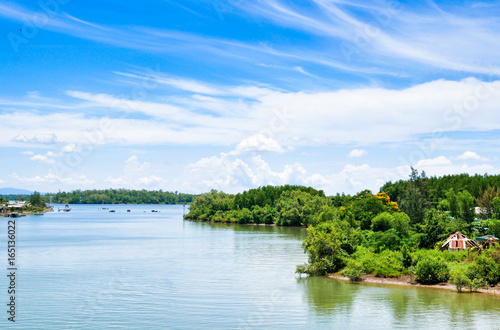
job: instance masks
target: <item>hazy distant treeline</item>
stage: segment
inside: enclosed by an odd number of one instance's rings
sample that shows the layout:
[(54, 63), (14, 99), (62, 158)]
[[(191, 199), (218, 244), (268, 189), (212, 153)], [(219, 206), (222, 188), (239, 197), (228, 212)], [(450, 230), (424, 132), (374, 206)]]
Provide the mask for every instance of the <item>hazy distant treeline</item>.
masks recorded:
[(48, 203), (52, 197), (52, 203), (87, 204), (183, 204), (193, 202), (195, 195), (176, 192), (156, 191), (137, 190), (117, 189), (108, 189), (104, 190), (77, 190), (70, 192), (60, 192), (53, 194), (46, 194), (44, 197)]

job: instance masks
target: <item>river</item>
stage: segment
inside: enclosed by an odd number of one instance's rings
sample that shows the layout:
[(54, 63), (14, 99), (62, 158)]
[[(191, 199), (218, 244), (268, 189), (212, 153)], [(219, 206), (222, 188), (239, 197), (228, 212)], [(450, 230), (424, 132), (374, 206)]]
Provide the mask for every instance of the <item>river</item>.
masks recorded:
[[(305, 229), (263, 226), (229, 225), (182, 221), (183, 207), (168, 205), (73, 205), (71, 212), (54, 212), (39, 216), (28, 216), (17, 219), (16, 234), (16, 323), (8, 322), (8, 313), (2, 312), (1, 328), (129, 328), (156, 329), (162, 328), (211, 329), (245, 328), (342, 329), (439, 329), (454, 327), (469, 329), (500, 329), (500, 297), (482, 294), (461, 294), (451, 291), (352, 283), (324, 278), (301, 278), (294, 273), (296, 265), (307, 261), (300, 243), (306, 236)], [(7, 273), (7, 220), (0, 230), (5, 259), (2, 263)], [(8, 302), (8, 278), (4, 276), (0, 298), (4, 307)], [(113, 214), (102, 207), (117, 210)]]

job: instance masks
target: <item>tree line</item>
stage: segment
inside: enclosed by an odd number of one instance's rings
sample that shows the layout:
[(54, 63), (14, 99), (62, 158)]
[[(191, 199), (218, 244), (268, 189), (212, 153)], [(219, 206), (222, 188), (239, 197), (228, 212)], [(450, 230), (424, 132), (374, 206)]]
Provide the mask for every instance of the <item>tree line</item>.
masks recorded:
[(71, 192), (59, 192), (55, 194), (46, 194), (44, 197), (46, 201), (49, 201), (51, 197), (53, 203), (75, 204), (184, 204), (191, 203), (194, 199), (195, 195), (176, 192), (168, 192), (160, 190), (156, 191), (119, 189), (106, 189), (104, 190), (75, 190)]

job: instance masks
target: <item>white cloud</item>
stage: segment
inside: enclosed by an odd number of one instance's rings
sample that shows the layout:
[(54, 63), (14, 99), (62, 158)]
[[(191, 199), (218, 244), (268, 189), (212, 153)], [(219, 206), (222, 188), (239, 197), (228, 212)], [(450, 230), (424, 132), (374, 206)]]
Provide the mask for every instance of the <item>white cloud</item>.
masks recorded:
[(35, 153), (32, 151), (22, 151), (21, 154), (26, 155), (32, 155)]
[(29, 141), (27, 137), (21, 134), (22, 135), (18, 135), (13, 138), (12, 141), (17, 142), (22, 142), (24, 143)]
[(434, 166), (445, 165), (449, 165), (451, 164), (451, 160), (443, 156), (439, 156), (439, 157), (432, 159), (423, 159), (417, 162), (416, 167)]
[(114, 187), (119, 188), (140, 189), (144, 189), (145, 187), (152, 188), (157, 188), (165, 181), (160, 177), (149, 173), (150, 164), (147, 162), (141, 162), (136, 155), (133, 155), (125, 160), (124, 163), (123, 174), (117, 177), (109, 176), (104, 180), (109, 183)]
[[(282, 152), (282, 147), (276, 142), (279, 136), (280, 144), (290, 147), (336, 144), (374, 144), (384, 142), (399, 142), (413, 139), (417, 136), (461, 130), (478, 131), (497, 129), (497, 106), (500, 102), (500, 81), (486, 83), (472, 78), (459, 81), (439, 80), (400, 90), (377, 88), (365, 88), (324, 92), (287, 92), (269, 91), (263, 94), (256, 93), (253, 99), (230, 99), (223, 97), (204, 97), (203, 101), (198, 97), (182, 96), (164, 103), (131, 101), (104, 94), (92, 94), (80, 92), (69, 93), (74, 97), (88, 101), (82, 110), (139, 112), (155, 118), (138, 119), (134, 118), (87, 118), (82, 114), (54, 113), (50, 115), (41, 115), (20, 110), (9, 114), (0, 114), (0, 120), (4, 125), (0, 145), (14, 146), (13, 141), (54, 143), (59, 140), (78, 145), (89, 131), (99, 133), (105, 143), (132, 145), (147, 145), (170, 144), (187, 145), (196, 144), (226, 146), (241, 143), (240, 150), (262, 149)], [(39, 135), (40, 128), (57, 128), (57, 134)], [(468, 102), (478, 94), (482, 99), (471, 108)], [(265, 135), (266, 139), (259, 138), (258, 134)], [(8, 136), (17, 136), (10, 141)], [(26, 136), (36, 136), (32, 140)], [(209, 115), (215, 111), (217, 115)]]
[(323, 174), (315, 173), (309, 173), (305, 167), (299, 163), (285, 165), (281, 171), (275, 171), (260, 155), (252, 158), (247, 162), (226, 154), (221, 154), (220, 158), (215, 156), (202, 159), (195, 163), (189, 164), (186, 168), (185, 178), (190, 178), (184, 183), (190, 190), (198, 192), (213, 189), (234, 193), (247, 189), (265, 185), (273, 185), (294, 184), (312, 186), (317, 189), (322, 189), (329, 194), (334, 194), (338, 192), (354, 193), (364, 189), (378, 190), (383, 183), (390, 180), (395, 181), (407, 177), (410, 172), (409, 166), (404, 166), (393, 168), (373, 168), (366, 164), (358, 166), (347, 164), (340, 172)]
[(58, 143), (57, 138), (58, 137), (54, 134), (38, 134), (30, 141), (34, 143), (45, 144), (53, 144)]
[(456, 157), (457, 160), (468, 160), (483, 161), (487, 161), (490, 159), (479, 156), (476, 152), (469, 151), (467, 151), (462, 154)]
[(11, 141), (16, 142), (26, 143), (41, 144), (54, 144), (58, 143), (57, 135), (53, 134), (36, 134), (33, 138), (29, 139), (25, 135), (21, 134), (14, 137)]
[(126, 164), (130, 163), (134, 163), (138, 162), (138, 157), (135, 155), (132, 156), (125, 161)]
[[(85, 175), (81, 175), (73, 174), (63, 177), (57, 175), (51, 170), (49, 170), (48, 174), (43, 176), (27, 177), (21, 177), (15, 173), (13, 173), (9, 176), (18, 182), (22, 183), (37, 184), (42, 184), (46, 183), (51, 184), (55, 184), (57, 183), (65, 185), (76, 185), (80, 186), (85, 185), (87, 186), (96, 183), (92, 180), (89, 180)], [(56, 190), (54, 186), (53, 190)]]
[(76, 145), (72, 143), (70, 144), (69, 144), (65, 146), (61, 149), (61, 152), (66, 153), (77, 152)]
[(256, 134), (252, 136), (244, 139), (237, 145), (233, 154), (238, 154), (242, 152), (264, 151), (282, 153), (284, 152), (284, 149), (280, 146), (276, 140), (267, 137), (262, 134)]
[(55, 160), (53, 159), (51, 159), (46, 156), (45, 156), (38, 154), (39, 155), (35, 155), (31, 157), (30, 156), (30, 160), (36, 161), (47, 164), (54, 164), (55, 162)]
[(162, 182), (163, 180), (162, 178), (157, 176), (152, 175), (148, 177), (143, 177), (138, 179), (137, 182), (140, 186), (141, 185), (149, 186), (153, 184), (157, 185), (157, 184)]
[(354, 149), (349, 153), (348, 157), (353, 158), (361, 157), (367, 154), (367, 152), (365, 150), (361, 149)]

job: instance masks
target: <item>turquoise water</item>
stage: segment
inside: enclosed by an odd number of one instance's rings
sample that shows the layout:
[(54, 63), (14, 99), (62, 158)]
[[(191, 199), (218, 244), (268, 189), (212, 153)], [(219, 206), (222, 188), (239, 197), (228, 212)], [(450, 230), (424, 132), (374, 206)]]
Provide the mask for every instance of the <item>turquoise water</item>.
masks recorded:
[[(182, 221), (183, 206), (103, 206), (117, 210), (113, 214), (97, 205), (72, 206), (72, 212), (49, 213), (42, 216), (28, 216), (17, 220), (18, 269), (17, 274), (17, 310), (15, 327), (8, 321), (6, 312), (0, 321), (0, 327), (53, 329), (58, 328), (139, 328), (148, 329), (171, 328), (208, 329), (236, 328), (369, 329), (403, 328), (408, 329), (440, 329), (455, 326), (468, 329), (485, 327), (500, 329), (500, 298), (492, 296), (423, 289), (356, 284), (323, 278), (300, 278), (294, 274), (295, 266), (307, 260), (300, 245), (305, 236), (305, 230), (296, 228), (226, 225)], [(2, 249), (6, 257), (7, 221), (0, 229)], [(6, 304), (8, 279), (3, 277), (0, 299)], [(2, 263), (5, 273), (7, 260)], [(152, 208), (161, 211), (152, 214)]]

